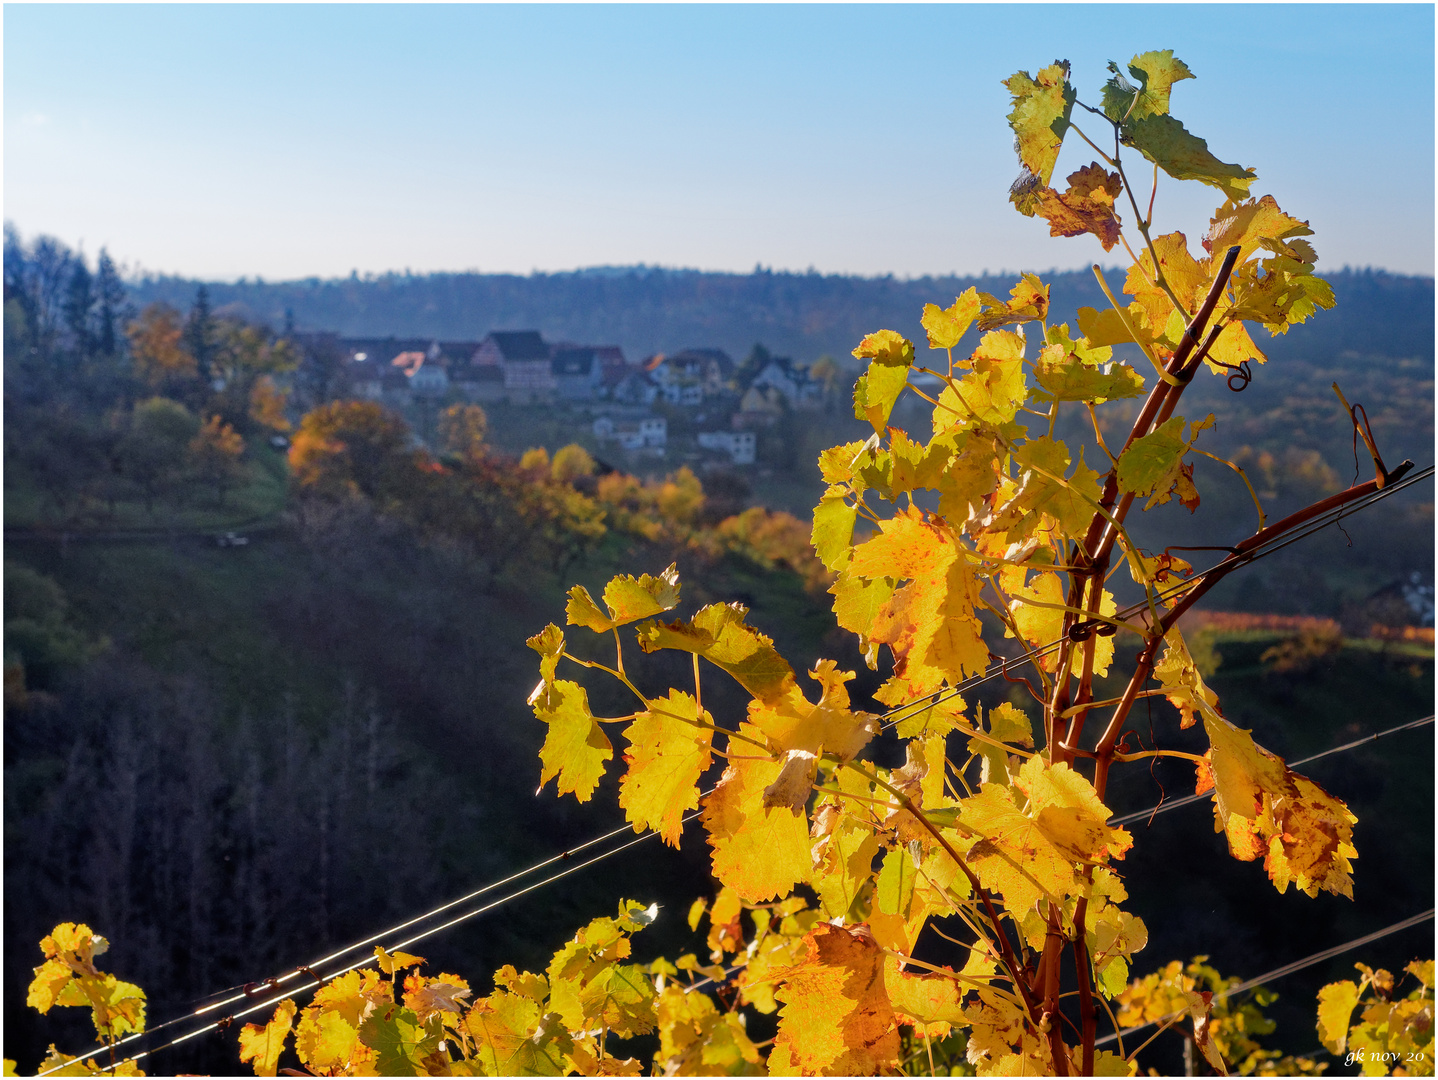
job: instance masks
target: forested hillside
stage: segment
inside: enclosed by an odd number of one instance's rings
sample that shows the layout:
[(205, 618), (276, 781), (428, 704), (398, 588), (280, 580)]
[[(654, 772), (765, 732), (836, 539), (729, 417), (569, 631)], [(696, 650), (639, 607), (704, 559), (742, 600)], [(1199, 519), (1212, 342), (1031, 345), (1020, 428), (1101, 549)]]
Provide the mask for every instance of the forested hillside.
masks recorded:
[[(299, 329), (335, 331), (348, 336), (406, 336), (474, 340), (495, 329), (537, 329), (549, 340), (618, 343), (634, 358), (691, 347), (718, 347), (742, 357), (756, 340), (806, 363), (823, 354), (846, 357), (864, 335), (882, 326), (920, 339), (919, 314), (925, 304), (953, 297), (971, 286), (1004, 296), (1016, 275), (898, 279), (760, 271), (747, 275), (638, 267), (523, 276), (444, 273), (283, 282), (207, 283), (213, 304), (280, 329), (290, 316)], [(1275, 358), (1328, 360), (1351, 351), (1363, 356), (1432, 358), (1434, 279), (1391, 275), (1380, 271), (1344, 269), (1327, 274), (1338, 302), (1333, 312), (1270, 343)], [(1075, 271), (1045, 275), (1052, 288), (1052, 309), (1067, 320), (1079, 305), (1104, 307), (1104, 299), (1091, 272)], [(150, 278), (131, 283), (131, 296), (138, 305), (160, 300), (178, 307), (188, 307), (200, 282), (181, 278)], [(1115, 292), (1122, 286), (1123, 272), (1108, 273)]]

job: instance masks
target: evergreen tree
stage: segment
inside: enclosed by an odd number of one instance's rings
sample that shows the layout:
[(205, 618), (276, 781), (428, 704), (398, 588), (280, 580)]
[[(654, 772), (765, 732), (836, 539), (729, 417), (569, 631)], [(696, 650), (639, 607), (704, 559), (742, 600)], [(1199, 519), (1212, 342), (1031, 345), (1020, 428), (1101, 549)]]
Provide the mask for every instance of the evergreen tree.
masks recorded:
[(126, 292), (114, 263), (106, 249), (102, 248), (98, 258), (94, 287), (95, 297), (95, 348), (100, 356), (112, 356), (116, 354), (119, 343), (119, 324), (124, 321)]
[(215, 347), (216, 335), (215, 321), (211, 309), (207, 286), (201, 284), (198, 288), (195, 301), (190, 312), (186, 335), (190, 353), (194, 356), (200, 373), (204, 378), (209, 376)]
[(86, 266), (83, 257), (76, 257), (66, 290), (63, 306), (64, 323), (70, 335), (71, 344), (78, 358), (83, 361), (92, 352), (93, 340), (91, 324), (91, 314), (95, 299), (94, 280)]

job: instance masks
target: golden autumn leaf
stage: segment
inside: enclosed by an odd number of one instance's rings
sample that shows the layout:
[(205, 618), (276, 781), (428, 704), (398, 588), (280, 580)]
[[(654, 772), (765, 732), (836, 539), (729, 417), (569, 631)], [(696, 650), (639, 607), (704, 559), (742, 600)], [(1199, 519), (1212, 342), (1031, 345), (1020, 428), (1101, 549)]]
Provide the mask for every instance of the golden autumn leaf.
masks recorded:
[(1343, 802), (1306, 777), (1290, 772), (1296, 794), (1270, 800), (1262, 823), (1271, 824), (1265, 868), (1280, 893), (1291, 883), (1312, 897), (1320, 890), (1352, 898), (1351, 859), (1358, 855), (1352, 841), (1352, 826), (1358, 821)]
[(1349, 1024), (1352, 1013), (1359, 1000), (1359, 988), (1351, 981), (1346, 980), (1326, 985), (1320, 989), (1318, 996), (1317, 1025), (1320, 1041), (1331, 1054), (1340, 1055), (1344, 1053), (1349, 1032)]
[(926, 304), (920, 321), (927, 333), (929, 348), (934, 349), (953, 349), (979, 314), (980, 304), (977, 290), (971, 286), (947, 309), (941, 309), (935, 304)]
[(913, 344), (894, 331), (881, 330), (865, 337), (853, 353), (856, 358), (870, 360), (869, 367), (856, 382), (854, 390), (855, 415), (857, 419), (870, 421), (876, 433), (883, 431), (894, 405), (907, 382), (909, 371), (914, 355)]
[(263, 1026), (247, 1023), (241, 1030), (239, 1037), (239, 1058), (241, 1062), (251, 1062), (256, 1076), (277, 1076), (278, 1061), (291, 1030), (297, 1009), (296, 1003), (289, 998), (279, 1003), (270, 1021)]
[(1028, 395), (1024, 363), (1024, 337), (1012, 331), (994, 330), (984, 335), (979, 346), (967, 361), (971, 369), (955, 387), (945, 387), (938, 400), (940, 409), (948, 412), (957, 423), (976, 422), (999, 425), (1013, 421)]
[(759, 1052), (746, 1033), (740, 1014), (720, 1011), (708, 994), (686, 992), (680, 985), (669, 984), (659, 996), (657, 1006), (660, 1047), (656, 1063), (661, 1066), (664, 1075), (739, 1075), (745, 1071), (745, 1065), (757, 1066), (761, 1060)]
[(952, 974), (922, 973), (905, 970), (897, 957), (887, 956), (884, 962), (884, 978), (885, 990), (899, 1024), (912, 1027), (916, 1035), (941, 1038), (949, 1034), (953, 1026), (965, 1024), (962, 1009), (962, 986)]
[(895, 1014), (885, 991), (884, 954), (864, 927), (849, 929), (822, 922), (806, 938), (808, 951), (804, 961), (784, 972), (784, 980), (776, 995), (782, 1004), (773, 1054), (780, 1054), (780, 1061), (804, 1075), (856, 1076), (870, 1075), (890, 1068), (896, 1061), (900, 1045)]
[(1016, 138), (1016, 146), (1023, 172), (1011, 191), (1011, 199), (1022, 212), (1028, 213), (1025, 195), (1035, 183), (1041, 187), (1048, 184), (1069, 124), (1069, 118), (1076, 96), (1068, 81), (1068, 66), (1066, 62), (1056, 62), (1038, 71), (1037, 78), (1020, 70), (1004, 83), (1012, 96), (1012, 109), (1007, 118)]
[(657, 577), (646, 574), (638, 578), (628, 575), (615, 576), (605, 587), (602, 595), (609, 613), (602, 612), (585, 587), (576, 585), (570, 590), (566, 616), (570, 624), (584, 626), (601, 634), (617, 627), (670, 610), (679, 603), (679, 585), (676, 565), (672, 565)]
[(672, 688), (667, 699), (657, 699), (625, 731), (631, 749), (624, 755), (629, 768), (620, 781), (619, 803), (637, 833), (652, 828), (659, 832), (665, 843), (678, 848), (683, 826), (683, 815), (698, 805), (698, 780), (710, 763), (713, 719), (690, 695)]
[(551, 685), (550, 706), (536, 700), (534, 707), (535, 715), (548, 725), (548, 733), (540, 753), (542, 764), (541, 787), (552, 778), (558, 777), (558, 794), (573, 792), (580, 802), (588, 801), (604, 772), (604, 763), (613, 757), (612, 745), (590, 712), (586, 689), (568, 680), (558, 680)]
[[(776, 760), (743, 757), (736, 740), (734, 753), (719, 783), (703, 801), (702, 819), (712, 851), (714, 876), (748, 902), (762, 902), (788, 893), (797, 884), (808, 879), (811, 871), (808, 818), (785, 807), (771, 808), (764, 805), (765, 791), (778, 777), (783, 765)], [(751, 725), (742, 723), (738, 731), (751, 738), (761, 738), (762, 733)]]
[[(851, 711), (846, 683), (854, 678), (854, 673), (840, 671), (832, 660), (820, 660), (811, 676), (820, 684), (821, 694), (818, 703), (810, 702), (796, 686), (791, 686), (781, 698), (771, 702), (756, 700), (749, 705), (749, 722), (765, 736), (768, 745), (777, 753), (785, 755), (783, 773), (807, 772), (811, 786), (818, 755), (824, 751), (834, 754), (844, 761), (852, 759), (878, 731), (871, 714)], [(800, 811), (808, 794), (805, 786), (801, 798), (788, 797), (781, 801)]]
[(938, 689), (946, 680), (954, 683), (985, 670), (988, 656), (976, 610), (979, 586), (968, 559), (957, 542), (944, 528), (925, 520), (918, 510), (911, 507), (882, 523), (881, 532), (855, 549), (849, 570), (855, 575), (876, 579), (890, 577), (911, 582), (894, 593), (876, 614), (868, 634), (871, 640), (889, 645), (895, 656), (895, 675), (907, 681), (915, 697)]
[(1351, 860), (1358, 855), (1352, 841), (1352, 827), (1357, 820), (1345, 804), (1314, 782), (1288, 769), (1282, 760), (1255, 744), (1249, 731), (1235, 727), (1221, 716), (1204, 712), (1203, 721), (1210, 740), (1208, 774), (1215, 789), (1215, 830), (1226, 834), (1231, 854), (1246, 862), (1263, 857), (1267, 874), (1281, 893), (1292, 883), (1312, 897), (1320, 890), (1351, 897)]
[(1183, 730), (1193, 726), (1200, 711), (1221, 717), (1217, 694), (1206, 685), (1195, 663), (1178, 627), (1174, 626), (1165, 637), (1165, 650), (1160, 660), (1154, 667), (1153, 675), (1159, 682), (1167, 699), (1180, 713), (1180, 725)]
[(504, 990), (499, 990), (488, 997), (477, 1001), (465, 1018), (464, 1028), (476, 1044), (477, 1055), (486, 1075), (501, 1076), (534, 1075), (560, 1076), (570, 1071), (564, 1053), (573, 1045), (564, 1032), (541, 1027), (543, 1011), (538, 1001)]
[(732, 676), (755, 698), (771, 701), (780, 699), (794, 683), (793, 669), (773, 648), (772, 639), (745, 624), (747, 609), (739, 603), (716, 604), (703, 607), (691, 621), (666, 624), (655, 622), (646, 623), (638, 629), (639, 644), (645, 653), (668, 648), (696, 653)]

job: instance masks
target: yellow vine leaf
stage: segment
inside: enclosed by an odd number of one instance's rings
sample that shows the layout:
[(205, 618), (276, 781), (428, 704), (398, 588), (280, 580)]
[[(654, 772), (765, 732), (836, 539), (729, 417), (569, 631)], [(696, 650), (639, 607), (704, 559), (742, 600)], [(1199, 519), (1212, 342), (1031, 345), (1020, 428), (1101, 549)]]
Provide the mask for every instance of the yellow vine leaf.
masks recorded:
[(951, 971), (947, 974), (916, 973), (905, 970), (897, 957), (889, 956), (884, 959), (884, 978), (885, 990), (899, 1024), (913, 1028), (915, 1034), (921, 1037), (942, 1038), (948, 1035), (954, 1026), (963, 1026), (964, 1020), (961, 1005), (962, 985), (954, 979)]
[(1263, 856), (1266, 872), (1281, 893), (1292, 883), (1312, 897), (1322, 890), (1352, 898), (1351, 861), (1358, 854), (1352, 842), (1352, 826), (1358, 821), (1345, 804), (1316, 783), (1289, 770), (1281, 760), (1256, 744), (1247, 730), (1237, 728), (1222, 717), (1205, 711), (1202, 718), (1210, 739), (1209, 764), (1200, 768), (1199, 792), (1215, 787), (1215, 829), (1226, 834), (1231, 854), (1247, 862)]
[(1154, 677), (1159, 681), (1167, 699), (1180, 713), (1180, 725), (1183, 730), (1195, 725), (1197, 713), (1212, 714), (1221, 718), (1217, 694), (1206, 685), (1189, 651), (1179, 628), (1175, 626), (1165, 635), (1165, 649), (1163, 655), (1154, 668)]
[(1113, 308), (1098, 309), (1083, 307), (1078, 308), (1077, 319), (1080, 331), (1084, 338), (1092, 347), (1104, 347), (1133, 342), (1138, 344), (1151, 354), (1158, 347), (1158, 336), (1149, 324), (1147, 309), (1136, 301), (1129, 304), (1124, 313), (1128, 326)]
[(1320, 989), (1318, 996), (1317, 1025), (1320, 1041), (1329, 1052), (1336, 1055), (1344, 1055), (1349, 1031), (1349, 1023), (1354, 1009), (1358, 1003), (1360, 994), (1358, 986), (1348, 979), (1326, 985)]
[(61, 994), (72, 981), (74, 971), (60, 959), (50, 959), (34, 969), (34, 978), (28, 986), (26, 1005), (44, 1014), (55, 1005), (65, 1003), (60, 1001)]
[[(804, 813), (796, 814), (786, 807), (771, 808), (764, 805), (765, 791), (778, 777), (783, 765), (775, 760), (742, 757), (741, 743), (734, 742), (736, 752), (715, 789), (703, 801), (703, 821), (713, 853), (713, 873), (747, 902), (760, 902), (787, 895), (794, 885), (809, 879), (811, 868), (808, 822)], [(753, 739), (763, 734), (750, 724), (741, 724), (739, 731)]]
[(1170, 106), (1171, 87), (1175, 82), (1194, 77), (1185, 64), (1173, 56), (1173, 50), (1161, 50), (1135, 55), (1128, 66), (1129, 72), (1138, 83), (1138, 87), (1125, 87), (1114, 64), (1109, 67), (1116, 75), (1103, 87), (1102, 98), (1105, 113), (1115, 120), (1121, 119), (1126, 115), (1132, 118), (1167, 114)]
[(851, 483), (854, 479), (854, 471), (856, 463), (864, 453), (868, 443), (864, 441), (856, 441), (827, 449), (820, 453), (818, 462), (821, 475), (827, 484), (833, 485)]
[(565, 1075), (569, 1070), (566, 1054), (573, 1044), (567, 1033), (553, 1025), (541, 1026), (542, 1010), (538, 1001), (506, 990), (498, 990), (493, 994), (476, 1002), (465, 1018), (464, 1028), (476, 1044), (477, 1056), (485, 1075), (498, 1076), (536, 1075), (553, 1076)]
[[(103, 1068), (92, 1058), (80, 1061), (74, 1057), (58, 1052), (52, 1044), (44, 1061), (40, 1065), (38, 1072), (43, 1075), (64, 1077), (71, 1076), (97, 1077), (102, 1076), (146, 1076), (135, 1061), (124, 1062), (112, 1068), (107, 1067)], [(8, 1075), (16, 1075), (12, 1070)]]
[[(1047, 766), (1039, 756), (1028, 760), (1014, 779), (1014, 790), (997, 783), (985, 785), (978, 795), (961, 800), (960, 829), (973, 837), (966, 858), (984, 886), (1004, 897), (1006, 907), (1017, 915), (1027, 914), (1045, 896), (1061, 904), (1066, 897), (1083, 894), (1088, 888), (1074, 860), (1098, 862), (1122, 858), (1132, 843), (1130, 833), (1107, 825), (1109, 814), (1086, 779), (1066, 765)], [(1027, 796), (1027, 805), (1022, 810), (1016, 803), (1015, 790)]]
[(871, 714), (851, 711), (849, 696), (845, 684), (854, 678), (853, 672), (841, 672), (832, 660), (820, 660), (812, 674), (822, 690), (819, 702), (811, 703), (796, 686), (791, 686), (785, 695), (775, 702), (752, 701), (749, 708), (749, 723), (765, 735), (768, 745), (777, 753), (784, 755), (781, 773), (765, 792), (765, 806), (788, 806), (795, 814), (802, 814), (816, 774), (818, 755), (828, 751), (846, 762), (856, 756), (877, 732), (878, 728)]
[(978, 348), (970, 358), (971, 371), (953, 387), (946, 387), (938, 399), (941, 407), (949, 409), (956, 419), (962, 422), (972, 418), (983, 423), (1001, 425), (1014, 420), (1028, 393), (1023, 363), (1024, 337), (1012, 331), (996, 330), (984, 335)]
[(671, 609), (679, 603), (679, 585), (676, 565), (672, 565), (657, 577), (646, 574), (638, 578), (627, 575), (616, 576), (605, 586), (603, 597), (609, 613), (605, 615), (584, 587), (576, 585), (570, 590), (566, 614), (570, 624), (583, 626), (600, 633)]
[(1014, 451), (1013, 458), (1019, 469), (1019, 487), (1012, 499), (1012, 505), (1026, 511), (1046, 514), (1053, 518), (1065, 534), (1072, 537), (1082, 537), (1092, 519), (1100, 492), (1099, 474), (1085, 465), (1082, 454), (1071, 475), (1065, 478), (1071, 458), (1066, 444), (1046, 436), (1030, 440)]
[(979, 314), (980, 302), (976, 288), (971, 287), (958, 297), (948, 309), (941, 309), (935, 304), (926, 304), (920, 321), (927, 334), (930, 349), (950, 349), (954, 348)]
[(693, 696), (671, 688), (668, 699), (657, 699), (624, 732), (631, 748), (625, 757), (629, 769), (620, 781), (619, 803), (637, 833), (653, 827), (667, 844), (679, 848), (685, 812), (698, 806), (698, 780), (710, 763), (712, 731), (699, 726), (701, 722), (712, 726), (713, 720), (707, 711), (700, 710)]
[(1023, 71), (1017, 72), (1003, 83), (1012, 95), (1012, 109), (1007, 118), (1016, 136), (1016, 147), (1023, 171), (1010, 195), (1021, 212), (1029, 213), (1024, 195), (1034, 185), (1047, 186), (1069, 125), (1069, 116), (1077, 96), (1068, 82), (1068, 64), (1056, 62), (1038, 71), (1036, 78)]
[(1358, 821), (1345, 804), (1308, 778), (1289, 772), (1297, 791), (1295, 796), (1268, 800), (1267, 811), (1261, 822), (1269, 840), (1264, 869), (1281, 893), (1290, 883), (1312, 897), (1320, 890), (1352, 898), (1351, 859), (1358, 855), (1352, 841), (1352, 827)]
[[(1186, 237), (1181, 231), (1153, 237), (1153, 247), (1158, 256), (1158, 268), (1171, 289), (1191, 314), (1198, 300), (1207, 292), (1212, 272), (1209, 260), (1197, 261), (1188, 249)], [(1158, 285), (1152, 253), (1145, 248), (1139, 253), (1139, 262), (1129, 269), (1124, 288), (1145, 310), (1151, 327), (1166, 327), (1174, 309), (1166, 292)], [(1169, 351), (1178, 346), (1178, 337), (1165, 334)]]
[(848, 563), (854, 526), (857, 516), (856, 506), (848, 502), (849, 488), (840, 484), (833, 484), (827, 490), (814, 511), (811, 538), (815, 553), (827, 569), (837, 572), (842, 570)]
[(278, 1060), (292, 1028), (297, 1009), (296, 1003), (289, 998), (279, 1003), (270, 1021), (263, 1026), (247, 1023), (241, 1030), (239, 1037), (239, 1058), (241, 1062), (251, 1062), (256, 1076), (276, 1076), (278, 1071)]
[[(1056, 573), (1045, 571), (1035, 575), (1027, 582), (1018, 582), (1008, 586), (1010, 613), (1021, 636), (1031, 647), (1042, 648), (1058, 640), (1061, 636), (1064, 613), (1061, 608), (1065, 601), (1062, 581)], [(1044, 670), (1051, 673), (1056, 671), (1062, 652), (1056, 649), (1038, 657), (1036, 662)], [(1007, 629), (1006, 636), (1013, 636)]]
[(793, 669), (773, 648), (772, 639), (744, 624), (748, 609), (739, 603), (716, 604), (701, 609), (690, 622), (661, 623), (652, 621), (638, 628), (638, 641), (645, 653), (668, 648), (696, 653), (731, 675), (754, 697), (766, 701), (775, 701), (783, 697), (794, 683)]
[(856, 575), (873, 580), (883, 578), (908, 579), (910, 583), (894, 593), (877, 613), (868, 636), (874, 641), (889, 645), (895, 657), (895, 676), (908, 681), (914, 697), (937, 690), (947, 680), (955, 683), (986, 668), (988, 654), (975, 610), (980, 586), (967, 559), (948, 531), (924, 519), (922, 513), (911, 506), (880, 525), (882, 531), (855, 549), (850, 569)]
[(783, 1002), (779, 1023), (770, 1065), (770, 1075), (783, 1075), (775, 1071), (776, 1064), (804, 1075), (853, 1076), (870, 1075), (893, 1067), (900, 1047), (895, 1015), (884, 989), (884, 954), (864, 927), (850, 929), (821, 922), (805, 938), (808, 949), (805, 961), (786, 971), (784, 983), (775, 995)]
[(1230, 373), (1228, 369), (1249, 361), (1266, 363), (1266, 356), (1256, 345), (1241, 322), (1229, 321), (1204, 359), (1212, 371), (1225, 376)]
[[(990, 710), (988, 718), (989, 733), (995, 741), (1033, 747), (1032, 726), (1029, 716), (1010, 703), (1003, 703)], [(1010, 766), (1007, 751), (991, 742), (972, 738), (968, 742), (969, 752), (980, 756), (982, 760), (980, 779), (982, 784), (994, 783), (1008, 785), (1010, 781)]]
[[(971, 430), (955, 434), (955, 446), (951, 461), (944, 471), (942, 484), (938, 485), (940, 491), (939, 514), (957, 527), (988, 510), (987, 501), (999, 485), (999, 460), (998, 441), (991, 435)], [(947, 388), (942, 394), (953, 396)]]
[(660, 1047), (656, 1062), (656, 1072), (665, 1075), (739, 1075), (756, 1070), (761, 1061), (760, 1053), (746, 1033), (740, 1014), (720, 1011), (707, 994), (687, 992), (678, 985), (669, 984), (659, 996), (657, 1006)]
[[(816, 809), (812, 829), (813, 886), (818, 896), (821, 909), (827, 919), (842, 919), (847, 923), (863, 922), (865, 913), (861, 905), (871, 898), (870, 885), (873, 880), (873, 860), (882, 847), (872, 824), (848, 813), (842, 803), (827, 801)], [(851, 771), (845, 770), (840, 776), (856, 776)]]
[[(885, 576), (871, 580), (855, 573), (851, 565), (845, 567), (828, 591), (835, 597), (834, 611), (837, 625), (860, 636), (862, 649), (869, 651), (868, 637), (876, 619), (892, 597), (895, 590), (894, 582)], [(876, 667), (875, 653), (865, 659), (871, 668)]]
[(1032, 1029), (1022, 1008), (1007, 995), (1002, 995), (989, 988), (979, 988), (964, 1007), (963, 1016), (969, 1030), (966, 1058), (981, 1076), (1015, 1075), (1020, 1076), (1051, 1075), (1052, 1067), (1048, 1047)]
[(1307, 221), (1302, 221), (1283, 212), (1270, 194), (1259, 199), (1237, 202), (1230, 200), (1216, 210), (1202, 244), (1211, 257), (1216, 252), (1222, 256), (1232, 246), (1239, 245), (1238, 263), (1244, 263), (1262, 247), (1265, 240), (1283, 240), (1314, 235)]
[(592, 795), (604, 771), (604, 763), (613, 757), (612, 745), (591, 713), (585, 688), (567, 680), (558, 680), (552, 684), (549, 707), (539, 700), (533, 705), (536, 716), (548, 725), (547, 737), (540, 753), (542, 763), (541, 786), (557, 776), (557, 794), (572, 792), (580, 802), (587, 801)]
[(856, 358), (870, 360), (869, 368), (856, 382), (854, 390), (855, 418), (870, 421), (876, 433), (882, 433), (895, 403), (906, 384), (914, 353), (913, 344), (894, 331), (881, 330), (865, 337), (853, 353)]
[(1047, 765), (1040, 756), (1028, 758), (1014, 781), (1014, 786), (1028, 797), (1027, 814), (1034, 818), (1039, 829), (1055, 846), (1075, 859), (1097, 862), (1123, 858), (1133, 841), (1128, 831), (1107, 825), (1111, 813), (1098, 797), (1089, 781), (1066, 764)]
[(979, 328), (986, 331), (1007, 325), (1033, 321), (1042, 321), (1047, 314), (1049, 302), (1049, 287), (1033, 274), (1026, 272), (1011, 290), (1009, 300), (1005, 301), (987, 293), (977, 293), (983, 309), (978, 319)]
[(965, 857), (985, 888), (1003, 896), (1006, 907), (1017, 915), (1027, 914), (1041, 898), (1050, 897), (1057, 901), (1081, 887), (1081, 882), (1069, 857), (1058, 849), (1039, 829), (1036, 823), (1015, 805), (1010, 788), (994, 783), (985, 786), (978, 794), (961, 801), (960, 825), (974, 836)]
[(392, 1004), (391, 986), (375, 970), (361, 969), (338, 976), (316, 991), (311, 1004), (304, 1009), (295, 1032), (295, 1049), (303, 1064), (320, 1071), (347, 1070), (369, 1066), (375, 1061), (375, 1052), (359, 1040), (359, 1029), (362, 1019), (374, 1008)]
[(382, 946), (375, 946), (375, 953), (376, 960), (380, 969), (384, 974), (392, 976), (397, 972), (409, 967), (416, 967), (424, 964), (425, 960), (421, 957), (399, 951), (392, 954), (384, 950)]
[(1038, 400), (1091, 402), (1095, 404), (1139, 396), (1143, 391), (1145, 383), (1141, 375), (1126, 364), (1113, 363), (1107, 371), (1087, 363), (1059, 345), (1051, 345), (1042, 350), (1035, 363), (1035, 377), (1041, 389), (1032, 395)]

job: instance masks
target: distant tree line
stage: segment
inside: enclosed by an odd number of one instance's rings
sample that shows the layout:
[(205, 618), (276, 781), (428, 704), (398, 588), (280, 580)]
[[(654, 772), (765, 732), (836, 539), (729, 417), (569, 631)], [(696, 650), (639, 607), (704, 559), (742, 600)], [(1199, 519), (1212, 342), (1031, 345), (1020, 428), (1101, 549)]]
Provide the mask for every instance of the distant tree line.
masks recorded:
[[(1004, 296), (1013, 282), (1010, 274), (900, 279), (758, 271), (748, 275), (635, 267), (598, 271), (521, 275), (462, 273), (408, 274), (270, 282), (253, 279), (208, 285), (216, 304), (236, 305), (251, 317), (280, 329), (287, 317), (304, 330), (330, 330), (348, 336), (416, 336), (468, 340), (494, 329), (537, 329), (552, 340), (615, 341), (637, 357), (694, 346), (715, 346), (740, 357), (756, 339), (805, 363), (825, 353), (845, 357), (873, 326), (889, 327), (913, 339), (923, 336), (917, 318), (924, 304), (954, 297), (970, 286)], [(1434, 279), (1351, 269), (1325, 271), (1339, 301), (1334, 312), (1271, 343), (1274, 358), (1301, 355), (1332, 357), (1349, 350), (1388, 356), (1432, 356)], [(1071, 321), (1077, 306), (1106, 306), (1091, 271), (1048, 274), (1056, 318)], [(132, 283), (133, 295), (141, 302), (164, 301), (178, 306), (194, 294), (197, 280), (157, 276)], [(1110, 270), (1108, 283), (1117, 293), (1125, 275)]]

